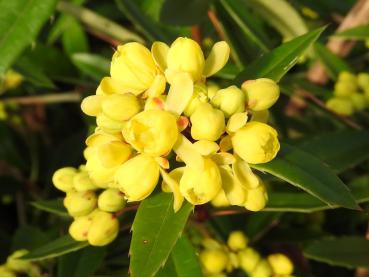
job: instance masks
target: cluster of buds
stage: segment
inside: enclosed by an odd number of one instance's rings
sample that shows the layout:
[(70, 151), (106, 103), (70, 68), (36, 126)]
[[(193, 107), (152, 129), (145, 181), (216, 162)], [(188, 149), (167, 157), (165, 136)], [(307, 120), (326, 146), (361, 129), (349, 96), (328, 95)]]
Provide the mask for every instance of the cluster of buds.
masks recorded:
[(334, 96), (326, 102), (326, 106), (330, 109), (339, 114), (348, 116), (351, 115), (357, 111), (363, 110), (369, 106), (369, 73), (360, 73), (356, 75), (346, 71), (344, 71), (339, 73), (338, 79), (334, 87)]
[[(174, 193), (174, 209), (179, 211), (184, 199), (195, 205), (206, 203), (223, 193), (231, 205), (244, 206), (251, 210), (259, 210), (264, 207), (267, 197), (264, 184), (250, 169), (249, 163), (255, 164), (267, 162), (274, 158), (280, 148), (275, 129), (266, 124), (269, 109), (279, 97), (279, 86), (273, 81), (265, 78), (246, 81), (241, 88), (234, 86), (221, 89), (206, 83), (206, 78), (218, 72), (228, 61), (230, 49), (225, 41), (215, 43), (206, 60), (199, 45), (193, 39), (179, 37), (169, 46), (162, 42), (155, 42), (150, 51), (139, 43), (128, 43), (118, 47), (111, 62), (111, 76), (103, 78), (95, 95), (85, 98), (81, 105), (82, 111), (88, 115), (96, 117), (97, 129), (86, 141), (87, 148), (84, 152), (86, 160), (86, 169), (90, 177), (98, 187), (119, 189), (128, 201), (140, 201), (150, 196), (162, 176), (162, 190)], [(173, 169), (174, 161), (169, 162), (174, 151), (176, 161), (184, 164)]]
[(199, 257), (204, 275), (208, 277), (225, 277), (233, 271), (239, 269), (247, 273), (247, 276), (254, 277), (268, 277), (272, 276), (279, 277), (291, 277), (294, 269), (293, 264), (289, 258), (283, 254), (279, 253), (271, 254), (265, 259), (254, 249), (248, 246), (248, 239), (242, 231), (232, 231), (228, 238), (227, 245), (221, 243), (213, 239), (207, 238), (202, 241), (203, 248), (200, 253)]
[(24, 249), (21, 249), (16, 251), (8, 257), (6, 263), (2, 265), (0, 265), (0, 276), (3, 277), (16, 277), (20, 275), (22, 276), (37, 277), (41, 277), (42, 275), (40, 267), (32, 262), (20, 259), (20, 258), (28, 253), (28, 251)]
[(119, 222), (116, 213), (124, 208), (126, 202), (123, 194), (117, 188), (107, 188), (103, 189), (95, 184), (91, 179), (83, 166), (78, 169), (68, 167), (62, 168), (56, 171), (53, 176), (53, 183), (56, 188), (66, 193), (64, 200), (64, 205), (70, 216), (74, 218), (69, 228), (70, 235), (77, 241), (88, 241), (91, 245), (98, 246), (106, 245), (115, 239), (119, 231)]

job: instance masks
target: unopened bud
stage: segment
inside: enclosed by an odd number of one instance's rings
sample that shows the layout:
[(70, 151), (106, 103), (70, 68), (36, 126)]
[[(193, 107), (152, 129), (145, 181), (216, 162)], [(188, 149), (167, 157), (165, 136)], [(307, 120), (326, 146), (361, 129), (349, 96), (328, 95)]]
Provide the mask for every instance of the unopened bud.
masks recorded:
[(117, 237), (119, 230), (119, 222), (115, 215), (110, 213), (97, 210), (93, 215), (91, 226), (88, 233), (88, 240), (91, 245), (96, 246), (103, 246), (110, 243)]
[(72, 167), (65, 167), (60, 169), (59, 169), (53, 174), (52, 181), (55, 187), (60, 190), (64, 192), (72, 191), (73, 187), (73, 179), (77, 173), (76, 169)]
[(76, 217), (83, 216), (88, 214), (92, 212), (96, 207), (97, 200), (96, 197), (95, 193), (93, 191), (79, 192), (74, 192), (70, 191), (72, 192), (68, 192), (64, 200), (64, 205), (71, 216)]
[(231, 250), (236, 251), (242, 250), (246, 248), (248, 243), (248, 239), (244, 234), (242, 231), (235, 231), (231, 232), (228, 238), (228, 245)]
[(293, 264), (289, 258), (283, 254), (279, 253), (269, 255), (267, 259), (275, 275), (289, 275), (293, 273), (294, 268)]
[(124, 208), (125, 204), (124, 194), (117, 189), (111, 188), (105, 190), (99, 195), (98, 200), (98, 206), (100, 210), (108, 212), (116, 212)]
[(226, 268), (228, 261), (228, 257), (224, 250), (220, 249), (215, 249), (217, 250), (205, 250), (200, 253), (200, 260), (203, 267), (206, 273), (215, 274), (220, 273)]
[(230, 87), (223, 89), (217, 91), (215, 95), (211, 100), (214, 105), (222, 111), (227, 118), (231, 116), (236, 113), (240, 113), (245, 111), (245, 96), (244, 92), (235, 86), (230, 86)]
[(261, 79), (251, 80), (247, 81), (242, 84), (242, 89), (245, 93), (249, 108), (254, 111), (259, 111), (268, 109), (278, 100), (280, 93), (279, 87), (273, 80), (265, 78), (259, 78)]

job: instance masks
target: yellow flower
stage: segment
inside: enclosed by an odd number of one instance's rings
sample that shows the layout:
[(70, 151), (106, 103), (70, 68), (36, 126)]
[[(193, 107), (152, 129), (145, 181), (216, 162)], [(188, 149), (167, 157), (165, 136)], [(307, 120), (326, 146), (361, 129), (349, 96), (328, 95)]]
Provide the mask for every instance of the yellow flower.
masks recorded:
[(357, 80), (356, 76), (352, 73), (347, 71), (343, 71), (339, 73), (338, 77), (338, 81), (343, 82), (352, 83), (356, 85), (357, 81)]
[(215, 197), (211, 200), (211, 204), (215, 207), (226, 207), (230, 206), (229, 200), (227, 198), (225, 194), (224, 190), (221, 189)]
[(353, 104), (350, 100), (349, 98), (333, 97), (327, 101), (326, 106), (330, 109), (339, 114), (347, 116), (352, 115), (354, 112), (354, 108)]
[(151, 194), (152, 191), (154, 190), (159, 178), (159, 166), (153, 157), (146, 154), (141, 154), (129, 160), (119, 167), (116, 173), (115, 179), (118, 184), (118, 188), (124, 193), (126, 198), (130, 201), (138, 201), (142, 200)]
[(173, 42), (168, 51), (167, 56), (167, 67), (166, 76), (170, 84), (171, 82), (172, 76), (177, 73), (186, 72), (190, 74), (194, 82), (201, 80), (205, 64), (205, 61), (203, 53), (198, 43), (191, 39), (183, 37), (179, 37)]
[(258, 263), (259, 263), (260, 259), (261, 258), (259, 253), (253, 249), (249, 247), (250, 248), (247, 248), (238, 252), (238, 257), (240, 266), (245, 272), (249, 274), (252, 273)]
[(65, 198), (64, 199), (64, 205), (71, 216), (76, 217), (82, 216), (86, 215), (90, 213), (96, 208), (97, 200), (95, 193), (92, 191), (88, 191), (84, 192), (68, 192)]
[(117, 189), (113, 188), (108, 188), (101, 193), (98, 198), (98, 208), (103, 211), (110, 212), (116, 212), (124, 208), (125, 204), (124, 194)]
[(358, 85), (362, 90), (366, 90), (369, 86), (369, 74), (367, 73), (359, 73), (357, 77), (357, 81)]
[(15, 273), (10, 269), (6, 266), (5, 265), (1, 265), (0, 268), (0, 276), (5, 277), (17, 277), (16, 273)]
[(234, 152), (247, 162), (253, 164), (266, 163), (273, 159), (276, 155), (280, 148), (276, 130), (266, 124), (258, 122), (251, 122), (246, 124), (243, 128), (239, 129), (232, 137), (232, 143)]
[(251, 276), (256, 277), (269, 277), (273, 275), (272, 269), (266, 260), (261, 260), (256, 266)]
[(178, 128), (175, 116), (168, 112), (160, 110), (147, 110), (135, 115), (127, 124), (122, 131), (123, 135), (127, 142), (131, 144), (137, 151), (155, 156), (160, 156), (168, 154), (170, 152), (178, 137)]
[(245, 208), (251, 211), (258, 211), (262, 210), (265, 206), (267, 202), (268, 198), (268, 195), (264, 184), (259, 178), (259, 186), (255, 188), (249, 189), (247, 189), (246, 199), (244, 205)]
[(119, 132), (123, 129), (124, 123), (125, 122), (121, 121), (114, 120), (102, 113), (103, 114), (99, 114), (96, 118), (96, 122), (97, 126), (101, 128), (104, 131), (108, 133), (112, 133), (113, 134)]
[(172, 192), (174, 197), (174, 201), (173, 206), (175, 212), (177, 212), (181, 207), (183, 203), (184, 199), (184, 198), (179, 189), (179, 183), (181, 178), (183, 174), (184, 167), (180, 167), (173, 170), (168, 174), (164, 170), (160, 168), (160, 172), (163, 179), (163, 181), (161, 185), (163, 191), (166, 192)]
[(237, 251), (242, 250), (246, 248), (248, 243), (248, 239), (244, 234), (242, 231), (234, 231), (230, 233), (227, 243), (229, 247), (232, 251)]
[(283, 254), (279, 253), (274, 254), (270, 255), (267, 257), (269, 263), (272, 268), (274, 274), (277, 275), (283, 275), (283, 276), (292, 274), (294, 268), (293, 264), (289, 258)]
[(119, 230), (119, 222), (115, 215), (103, 211), (97, 210), (92, 216), (92, 222), (90, 228), (88, 232), (88, 241), (91, 245), (96, 246), (103, 246), (110, 243), (117, 237)]
[[(33, 264), (29, 261), (23, 260), (19, 258), (29, 253), (27, 250), (23, 249), (20, 250), (18, 250), (13, 253), (7, 258), (6, 265), (7, 268), (18, 273), (30, 273), (32, 265)], [(41, 276), (41, 273), (40, 275), (37, 276)]]
[(119, 80), (111, 78), (112, 77), (104, 77), (101, 81), (96, 91), (96, 95), (101, 96), (106, 96), (117, 93), (122, 93), (120, 94), (131, 92), (126, 88), (124, 88), (122, 84)]
[(230, 204), (233, 205), (243, 206), (244, 203), (246, 199), (246, 195), (247, 193), (245, 189), (242, 185), (238, 180), (238, 179), (233, 176), (231, 169), (227, 166), (221, 166), (219, 168), (222, 180), (222, 186), (226, 196)]
[(131, 42), (119, 46), (112, 59), (110, 71), (112, 78), (117, 80), (121, 83), (124, 90), (128, 91), (137, 95), (150, 88), (153, 83), (158, 72), (158, 68), (156, 66), (149, 50), (141, 44), (135, 42)]
[(120, 121), (124, 121), (129, 119), (139, 112), (141, 110), (141, 106), (136, 96), (132, 94), (126, 93), (128, 94), (114, 94), (105, 98), (102, 103), (102, 110), (105, 115), (114, 120)]
[(357, 87), (355, 83), (344, 81), (339, 81), (335, 83), (334, 88), (334, 95), (340, 97), (345, 97), (349, 96), (356, 91)]
[(97, 116), (102, 112), (102, 105), (103, 99), (107, 98), (105, 96), (97, 95), (92, 95), (83, 99), (82, 103), (81, 104), (81, 110), (87, 115), (96, 117)]
[(349, 96), (350, 99), (354, 108), (354, 109), (359, 111), (363, 110), (367, 107), (366, 98), (364, 94), (356, 92)]
[(194, 88), (193, 94), (191, 99), (187, 105), (184, 111), (184, 114), (187, 116), (191, 116), (199, 105), (202, 103), (206, 103), (207, 101), (206, 90), (207, 89), (202, 86), (198, 85), (195, 85)]
[(245, 111), (245, 96), (242, 90), (241, 90), (234, 85), (227, 88), (223, 89), (217, 91), (215, 95), (212, 99), (211, 101), (213, 105), (221, 110), (227, 118), (231, 116), (236, 113), (240, 113)]
[(109, 184), (113, 182), (114, 178), (114, 175), (118, 167), (104, 167), (102, 164), (100, 159), (95, 150), (96, 149), (91, 149), (93, 150), (91, 154), (89, 154), (86, 164), (86, 169), (90, 177), (96, 185), (97, 186), (101, 188), (105, 188), (109, 186)]
[(273, 80), (265, 78), (259, 78), (261, 79), (251, 80), (245, 81), (242, 85), (242, 89), (245, 93), (249, 108), (254, 111), (258, 111), (265, 110), (269, 108), (278, 100), (280, 93), (279, 87)]
[(22, 82), (23, 82), (24, 78), (22, 75), (15, 71), (10, 69), (5, 73), (3, 87), (4, 90), (9, 90), (17, 88)]
[(73, 177), (73, 188), (77, 191), (81, 192), (91, 190), (95, 190), (98, 188), (94, 183), (89, 176), (87, 172), (83, 171), (78, 173)]
[(65, 167), (60, 169), (59, 169), (53, 174), (52, 181), (55, 187), (60, 190), (64, 192), (67, 192), (73, 190), (73, 179), (77, 173), (76, 169), (72, 167)]
[(220, 273), (226, 268), (228, 261), (228, 257), (227, 253), (223, 250), (221, 249), (215, 249), (213, 250), (204, 250), (200, 253), (199, 257), (202, 265), (204, 269), (205, 273), (215, 274)]
[(225, 129), (225, 120), (223, 112), (217, 109), (215, 109), (208, 103), (201, 103), (197, 108), (190, 118), (192, 124), (191, 131), (191, 135), (193, 139), (200, 140), (205, 140), (214, 141), (218, 140)]
[(72, 237), (74, 240), (81, 241), (86, 241), (87, 239), (88, 233), (92, 223), (92, 216), (94, 213), (93, 211), (92, 213), (88, 215), (75, 218), (74, 220), (69, 227), (69, 233)]
[(199, 169), (186, 166), (184, 170), (183, 175), (180, 181), (180, 190), (183, 196), (191, 203), (195, 205), (198, 205), (206, 203), (213, 199), (218, 193), (221, 188), (221, 176), (218, 167), (212, 160), (208, 158), (204, 158), (204, 164), (203, 169)]

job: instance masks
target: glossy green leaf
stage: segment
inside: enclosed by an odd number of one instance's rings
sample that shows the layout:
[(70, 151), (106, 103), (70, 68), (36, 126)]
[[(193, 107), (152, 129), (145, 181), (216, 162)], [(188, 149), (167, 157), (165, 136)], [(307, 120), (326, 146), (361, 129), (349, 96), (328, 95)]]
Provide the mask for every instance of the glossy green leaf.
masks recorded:
[(38, 209), (51, 213), (56, 214), (60, 216), (67, 217), (69, 216), (63, 204), (63, 199), (59, 198), (58, 199), (48, 200), (41, 200), (33, 202), (30, 204)]
[(75, 65), (79, 68), (81, 72), (94, 79), (97, 81), (99, 81), (104, 77), (109, 75), (110, 61), (107, 59), (101, 56), (96, 54), (82, 53), (77, 53), (72, 55), (72, 60)]
[(66, 29), (62, 36), (62, 42), (64, 50), (68, 55), (72, 55), (76, 53), (88, 52), (89, 50), (88, 38), (82, 26), (76, 19), (72, 18), (71, 18), (67, 28)]
[(348, 64), (342, 59), (333, 53), (323, 45), (317, 42), (314, 46), (315, 53), (326, 69), (328, 73), (333, 80), (337, 80), (338, 74), (342, 71), (352, 71), (352, 70)]
[(37, 227), (31, 226), (26, 225), (19, 228), (18, 228), (13, 237), (12, 242), (12, 248), (11, 246), (12, 251), (15, 251), (19, 249), (24, 249), (31, 250), (41, 246), (45, 244), (49, 239), (47, 235)]
[(343, 182), (322, 162), (312, 155), (299, 149), (299, 148), (285, 144), (281, 144), (281, 149), (276, 158), (267, 163), (254, 165), (252, 167), (261, 171), (267, 172), (295, 186), (304, 190), (330, 205), (331, 206), (336, 205), (352, 209), (357, 209), (359, 208), (350, 192)]
[(22, 257), (22, 259), (27, 260), (42, 260), (51, 258), (61, 256), (67, 253), (73, 252), (88, 246), (88, 242), (81, 242), (75, 241), (70, 235), (65, 235), (40, 247), (33, 250), (29, 253)]
[(369, 38), (369, 25), (363, 25), (365, 26), (360, 26), (348, 29), (345, 30), (335, 34), (333, 34), (333, 36), (345, 38), (350, 39), (355, 39), (359, 40), (363, 39), (364, 40)]
[(192, 205), (186, 202), (178, 212), (174, 214), (173, 207), (173, 198), (172, 194), (164, 193), (157, 193), (142, 201), (136, 215), (132, 228), (133, 232), (130, 250), (131, 259), (130, 262), (130, 268), (131, 276), (136, 277), (143, 277), (154, 276), (165, 263), (182, 232), (185, 225), (190, 214), (193, 209)]
[(70, 253), (59, 258), (58, 265), (58, 272), (57, 277), (88, 277), (93, 276), (95, 272), (100, 266), (106, 254), (106, 247), (95, 247), (89, 246), (85, 248), (71, 253)]
[(326, 27), (322, 27), (303, 35), (293, 39), (285, 43), (266, 54), (265, 54), (247, 66), (235, 79), (236, 83), (241, 84), (244, 80), (259, 78), (263, 77), (272, 79), (278, 81), (297, 63), (298, 59), (302, 56), (312, 43), (316, 41), (325, 28)]
[(284, 39), (290, 39), (308, 32), (308, 30), (304, 20), (297, 11), (288, 1), (284, 0), (275, 0), (271, 1), (267, 0), (250, 0), (246, 2), (259, 14), (259, 15), (282, 35)]
[(171, 254), (172, 259), (176, 270), (177, 277), (199, 277), (203, 276), (200, 264), (194, 248), (189, 240), (185, 236), (181, 236), (183, 237), (179, 238)]
[(306, 247), (303, 252), (306, 257), (314, 260), (326, 263), (336, 266), (342, 266), (350, 268), (363, 267), (369, 268), (369, 240), (367, 240), (363, 237), (357, 237), (354, 236), (350, 237), (326, 238), (313, 242)]
[(14, 0), (10, 1), (1, 1), (0, 4), (0, 58), (0, 75), (15, 61), (18, 56), (26, 47), (32, 43), (43, 25), (51, 15), (55, 8), (57, 0), (45, 0), (41, 1), (33, 0)]
[(209, 9), (210, 0), (165, 0), (162, 7), (160, 15), (160, 19), (163, 23), (181, 26), (186, 26), (198, 24), (202, 22), (206, 18), (208, 7)]
[(364, 161), (369, 159), (369, 132), (367, 131), (344, 130), (339, 132), (328, 133), (304, 140), (298, 143), (298, 144), (303, 150), (312, 154), (318, 158), (336, 172), (340, 172), (353, 167)]
[(155, 277), (175, 277), (177, 276), (176, 269), (174, 263), (172, 259), (168, 259), (165, 264), (155, 275)]

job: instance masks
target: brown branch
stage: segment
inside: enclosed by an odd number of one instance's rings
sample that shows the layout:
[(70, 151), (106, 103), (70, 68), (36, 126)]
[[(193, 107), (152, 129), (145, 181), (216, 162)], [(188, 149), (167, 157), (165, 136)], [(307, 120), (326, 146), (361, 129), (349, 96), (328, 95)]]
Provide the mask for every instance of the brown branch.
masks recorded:
[(199, 26), (198, 25), (194, 25), (193, 27), (192, 25), (191, 31), (191, 35), (192, 39), (193, 39), (200, 44), (201, 44), (201, 30)]
[(77, 102), (81, 101), (81, 96), (79, 93), (73, 92), (68, 92), (64, 93), (56, 93), (44, 95), (36, 96), (31, 96), (13, 97), (0, 100), (5, 104), (10, 104), (12, 103), (25, 105), (44, 104), (52, 104), (64, 102)]
[[(339, 26), (337, 30), (338, 32), (341, 31), (369, 23), (369, 0), (359, 0), (350, 11), (346, 16)], [(354, 41), (335, 37), (331, 37), (326, 45), (329, 50), (335, 54), (341, 57), (346, 57), (350, 53), (354, 46), (356, 42)], [(314, 83), (321, 84), (325, 84), (328, 80), (328, 76), (324, 67), (321, 62), (318, 61), (311, 67), (307, 74), (309, 80)]]
[(212, 212), (211, 215), (212, 216), (224, 216), (240, 214), (249, 213), (249, 211), (245, 209), (243, 210), (237, 210), (232, 209), (228, 210), (217, 210)]

